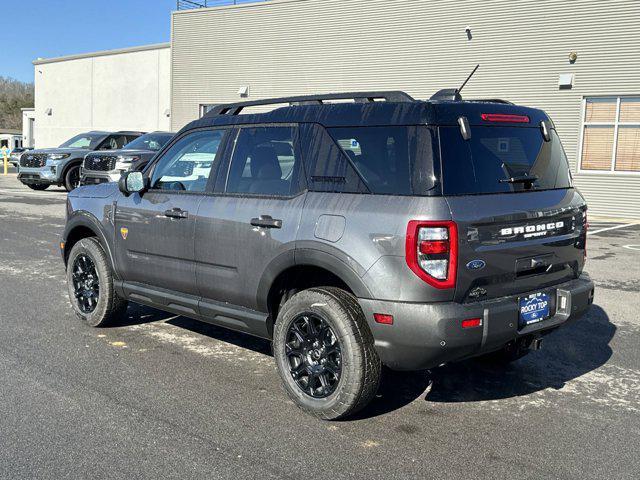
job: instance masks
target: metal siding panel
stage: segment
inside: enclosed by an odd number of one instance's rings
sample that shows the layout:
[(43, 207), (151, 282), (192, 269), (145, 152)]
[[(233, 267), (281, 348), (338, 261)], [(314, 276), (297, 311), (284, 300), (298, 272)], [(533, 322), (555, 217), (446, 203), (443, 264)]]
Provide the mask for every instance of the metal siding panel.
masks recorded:
[[(198, 104), (238, 100), (237, 90), (242, 84), (251, 86), (251, 98), (366, 89), (401, 89), (418, 98), (427, 98), (439, 88), (458, 86), (477, 62), (482, 66), (463, 93), (466, 98), (498, 97), (546, 110), (554, 120), (564, 144), (578, 186), (587, 198), (593, 213), (640, 218), (640, 176), (585, 175), (577, 174), (582, 96), (640, 94), (640, 62), (636, 61), (640, 45), (640, 8), (636, 0), (619, 0), (608, 2), (554, 0), (534, 3), (529, 1), (433, 2), (413, 0), (283, 0), (238, 6), (177, 12), (172, 15), (172, 128), (177, 129), (198, 116)], [(558, 74), (575, 73), (573, 90), (558, 90)], [(464, 26), (472, 26), (473, 40), (468, 42)], [(567, 60), (570, 51), (579, 53), (574, 65)]]

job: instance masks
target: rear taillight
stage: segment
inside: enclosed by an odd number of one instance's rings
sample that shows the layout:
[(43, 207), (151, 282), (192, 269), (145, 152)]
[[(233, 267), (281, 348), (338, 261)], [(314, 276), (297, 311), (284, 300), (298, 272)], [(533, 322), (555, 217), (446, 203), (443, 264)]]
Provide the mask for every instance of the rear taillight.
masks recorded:
[(406, 260), (408, 265), (415, 274), (430, 285), (440, 289), (447, 289), (455, 287), (457, 268), (458, 237), (456, 224), (451, 221), (412, 221), (408, 224), (406, 240)]

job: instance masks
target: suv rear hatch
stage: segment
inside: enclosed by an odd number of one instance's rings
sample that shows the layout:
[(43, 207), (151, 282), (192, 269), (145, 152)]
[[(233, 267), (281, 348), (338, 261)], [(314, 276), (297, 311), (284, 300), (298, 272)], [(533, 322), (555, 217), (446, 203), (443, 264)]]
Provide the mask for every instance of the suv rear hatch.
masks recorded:
[(442, 167), (442, 187), (458, 231), (458, 263), (455, 299), (459, 303), (543, 290), (579, 276), (584, 264), (586, 232), (586, 207), (580, 194), (573, 188), (567, 160), (558, 136), (550, 122), (545, 122), (544, 129), (539, 125), (530, 125), (528, 116), (503, 114), (492, 116), (483, 114), (479, 119), (463, 119), (461, 127), (439, 127)]

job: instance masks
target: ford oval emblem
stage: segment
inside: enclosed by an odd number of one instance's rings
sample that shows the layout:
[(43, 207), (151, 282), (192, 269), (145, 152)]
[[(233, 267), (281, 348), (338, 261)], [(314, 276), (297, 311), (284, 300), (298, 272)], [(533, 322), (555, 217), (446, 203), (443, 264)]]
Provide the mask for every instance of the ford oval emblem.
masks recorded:
[(482, 260), (476, 259), (478, 260), (473, 260), (468, 263), (467, 263), (466, 267), (470, 270), (479, 270), (483, 269), (486, 265), (486, 262)]

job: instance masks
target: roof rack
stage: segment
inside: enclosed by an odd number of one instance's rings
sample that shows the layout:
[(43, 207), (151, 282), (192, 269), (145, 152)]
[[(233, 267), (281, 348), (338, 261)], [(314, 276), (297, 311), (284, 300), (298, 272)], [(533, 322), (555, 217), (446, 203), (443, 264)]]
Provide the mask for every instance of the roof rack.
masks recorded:
[(217, 105), (208, 112), (205, 117), (220, 115), (239, 115), (243, 109), (247, 107), (273, 105), (277, 104), (302, 105), (322, 105), (325, 101), (334, 100), (353, 100), (357, 103), (364, 103), (373, 102), (377, 100), (383, 100), (389, 102), (398, 102), (403, 103), (416, 101), (411, 96), (401, 91), (381, 91), (377, 92), (362, 92), (331, 94), (299, 96), (286, 97)]

